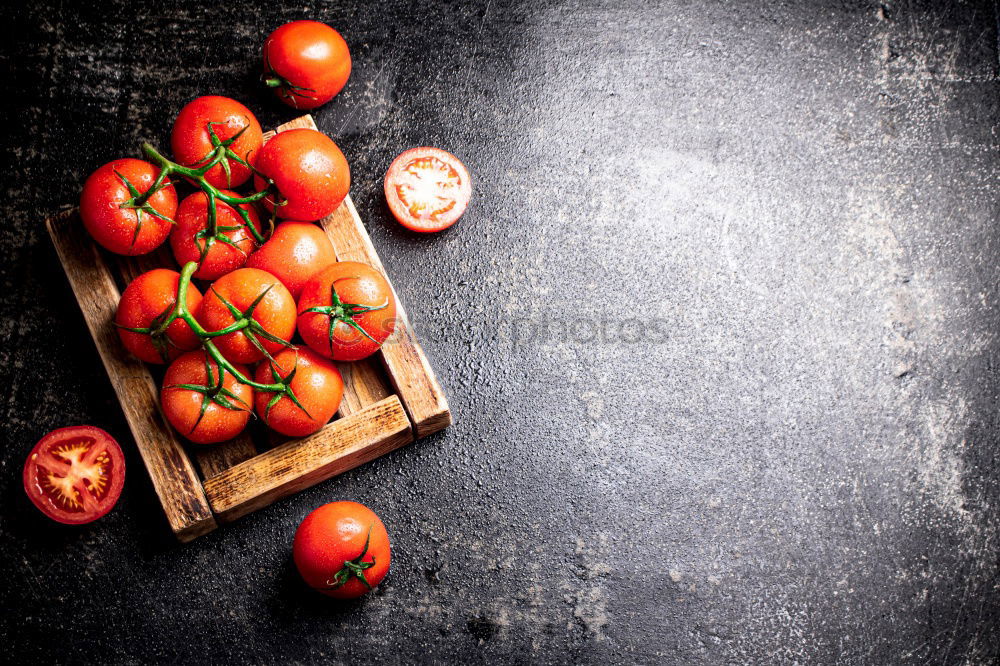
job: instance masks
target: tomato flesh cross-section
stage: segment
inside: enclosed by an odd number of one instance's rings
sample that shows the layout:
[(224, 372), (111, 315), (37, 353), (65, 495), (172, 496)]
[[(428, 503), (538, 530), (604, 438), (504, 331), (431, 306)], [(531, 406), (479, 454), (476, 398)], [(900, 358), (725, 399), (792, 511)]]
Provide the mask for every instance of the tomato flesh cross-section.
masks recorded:
[(25, 491), (37, 508), (50, 518), (64, 524), (81, 524), (90, 522), (108, 513), (118, 500), (124, 483), (125, 470), (124, 457), (118, 443), (106, 432), (93, 426), (75, 426), (55, 430), (44, 436), (33, 448), (25, 464), (23, 478)]
[(386, 174), (384, 189), (389, 207), (395, 218), (407, 228), (420, 232), (431, 232), (443, 230), (456, 222), (464, 212), (471, 196), (471, 180), (468, 171), (458, 158), (447, 152), (433, 147), (417, 147), (404, 152), (394, 160)]

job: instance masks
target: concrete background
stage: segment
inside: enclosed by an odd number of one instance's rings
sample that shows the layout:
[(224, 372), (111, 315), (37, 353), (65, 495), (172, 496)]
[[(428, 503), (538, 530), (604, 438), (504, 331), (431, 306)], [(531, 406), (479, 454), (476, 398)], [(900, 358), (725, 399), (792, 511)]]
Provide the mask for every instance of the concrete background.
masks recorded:
[[(0, 545), (0, 640), (8, 657), (21, 662), (628, 663), (989, 663), (998, 657), (1000, 442), (998, 34), (996, 2), (500, 2), (458, 7), (439, 3), (154, 3), (45, 3), (2, 9), (4, 81), (0, 331)], [(75, 203), (84, 177), (110, 158), (135, 155), (142, 139), (166, 146), (173, 115), (199, 94), (225, 94), (249, 104), (267, 128), (296, 116), (256, 85), (258, 51), (268, 31), (298, 17), (324, 20), (343, 32), (352, 49), (355, 70), (344, 92), (315, 116), (352, 162), (354, 200), (417, 328), (456, 413), (454, 427), (183, 546), (172, 541), (111, 389), (43, 228), (43, 218)], [(130, 468), (123, 499), (113, 513), (88, 529), (60, 529), (42, 518), (24, 498), (19, 474), (29, 447), (48, 429), (84, 422), (103, 426), (124, 443)], [(303, 589), (290, 562), (291, 534), (309, 510), (335, 498), (361, 500), (382, 515), (394, 543), (393, 571), (376, 595), (340, 606)], [(444, 147), (463, 158), (476, 179), (474, 202), (461, 223), (437, 237), (415, 237), (390, 221), (380, 183), (392, 156), (419, 143)]]

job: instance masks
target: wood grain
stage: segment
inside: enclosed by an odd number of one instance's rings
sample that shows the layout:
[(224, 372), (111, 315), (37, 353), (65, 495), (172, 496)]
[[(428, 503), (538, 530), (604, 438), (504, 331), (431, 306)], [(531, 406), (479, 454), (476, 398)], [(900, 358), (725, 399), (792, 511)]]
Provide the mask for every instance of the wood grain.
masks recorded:
[(205, 481), (205, 492), (218, 519), (227, 523), (284, 497), (363, 464), (413, 441), (410, 422), (397, 397), (391, 396), (347, 417), (334, 421), (312, 436), (288, 442), (233, 467)]
[(111, 273), (101, 254), (84, 229), (76, 211), (71, 211), (47, 220), (47, 227), (99, 353), (118, 398), (144, 463), (148, 471), (171, 528), (181, 541), (189, 541), (215, 528), (216, 524), (198, 476), (183, 446), (166, 423), (159, 408), (158, 389), (146, 366), (128, 354), (120, 343), (113, 321), (120, 295)]
[[(405, 310), (396, 293), (397, 313), (396, 331), (384, 344), (379, 354), (389, 378), (412, 421), (418, 439), (450, 425), (452, 420), (447, 400), (423, 351), (412, 331)], [(320, 222), (330, 238), (339, 260), (360, 262), (370, 265), (386, 275), (385, 270), (349, 195), (338, 209)], [(306, 115), (278, 127), (278, 132), (296, 128), (317, 129), (311, 116)], [(373, 377), (360, 366), (354, 372), (359, 383), (374, 385)], [(364, 405), (364, 398), (359, 396), (356, 401)]]

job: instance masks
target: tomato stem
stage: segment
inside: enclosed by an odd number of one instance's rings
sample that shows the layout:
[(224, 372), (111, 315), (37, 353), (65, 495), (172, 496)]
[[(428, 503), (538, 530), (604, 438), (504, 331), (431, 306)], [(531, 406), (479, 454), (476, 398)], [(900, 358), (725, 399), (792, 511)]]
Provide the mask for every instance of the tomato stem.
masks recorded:
[(364, 571), (374, 566), (376, 562), (374, 554), (370, 562), (362, 561), (369, 549), (371, 532), (373, 527), (373, 523), (369, 528), (365, 543), (362, 551), (359, 556), (351, 560), (345, 560), (341, 569), (336, 572), (326, 582), (327, 589), (335, 589), (344, 585), (352, 576), (358, 578), (365, 586), (369, 590), (373, 589), (365, 576)]

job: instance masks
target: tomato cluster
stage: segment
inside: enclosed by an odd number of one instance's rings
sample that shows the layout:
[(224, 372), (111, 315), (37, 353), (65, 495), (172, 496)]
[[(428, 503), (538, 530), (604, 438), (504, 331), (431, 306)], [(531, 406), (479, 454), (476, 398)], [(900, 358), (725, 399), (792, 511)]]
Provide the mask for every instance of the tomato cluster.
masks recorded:
[[(222, 96), (197, 97), (178, 113), (171, 135), (173, 161), (145, 144), (148, 160), (120, 159), (101, 167), (86, 181), (81, 198), (81, 218), (93, 237), (109, 251), (132, 255), (150, 252), (168, 239), (180, 271), (159, 267), (137, 277), (124, 289), (115, 321), (123, 345), (143, 362), (167, 364), (160, 399), (166, 418), (183, 437), (202, 445), (232, 439), (244, 429), (253, 414), (278, 433), (304, 437), (322, 428), (338, 410), (344, 386), (335, 361), (355, 361), (373, 354), (394, 330), (395, 298), (385, 278), (371, 266), (338, 260), (328, 235), (315, 222), (330, 214), (347, 196), (351, 175), (345, 156), (330, 138), (310, 128), (281, 132), (264, 145), (258, 121), (246, 106)], [(187, 184), (197, 188), (178, 202), (178, 190)], [(254, 192), (239, 193), (252, 180)], [(297, 329), (305, 346), (296, 343)]]
[[(369, 265), (338, 260), (329, 238), (316, 222), (331, 214), (347, 196), (352, 179), (344, 152), (328, 137), (313, 129), (288, 129), (264, 144), (261, 126), (247, 106), (223, 96), (201, 96), (180, 109), (169, 137), (173, 160), (144, 143), (144, 159), (123, 158), (105, 164), (88, 176), (81, 193), (79, 217), (96, 242), (111, 252), (128, 256), (148, 254), (167, 242), (179, 268), (158, 267), (135, 278), (123, 292), (114, 322), (124, 347), (143, 362), (166, 365), (160, 396), (163, 413), (176, 431), (193, 443), (208, 445), (237, 437), (254, 415), (272, 429), (290, 436), (306, 436), (322, 428), (338, 411), (344, 387), (336, 362), (358, 361), (376, 352), (393, 331), (396, 311), (393, 292), (382, 274)], [(119, 498), (124, 478), (124, 458), (115, 440), (98, 428), (82, 426), (54, 431), (37, 443), (24, 467), (24, 487), (35, 506), (57, 521), (78, 525), (105, 515)], [(390, 562), (389, 541), (384, 525), (370, 509), (350, 501), (322, 505), (304, 520), (294, 538), (294, 561), (306, 583), (335, 598), (357, 597), (374, 588), (387, 574)], [(263, 44), (263, 81), (284, 104), (308, 110), (326, 103), (342, 90), (352, 71), (347, 43), (336, 30), (316, 21), (294, 21), (275, 30)], [(418, 232), (440, 231), (457, 222), (471, 197), (471, 175), (455, 155), (425, 146), (401, 153), (386, 172), (384, 191), (390, 211), (403, 226)], [(194, 187), (181, 199), (181, 188)]]

